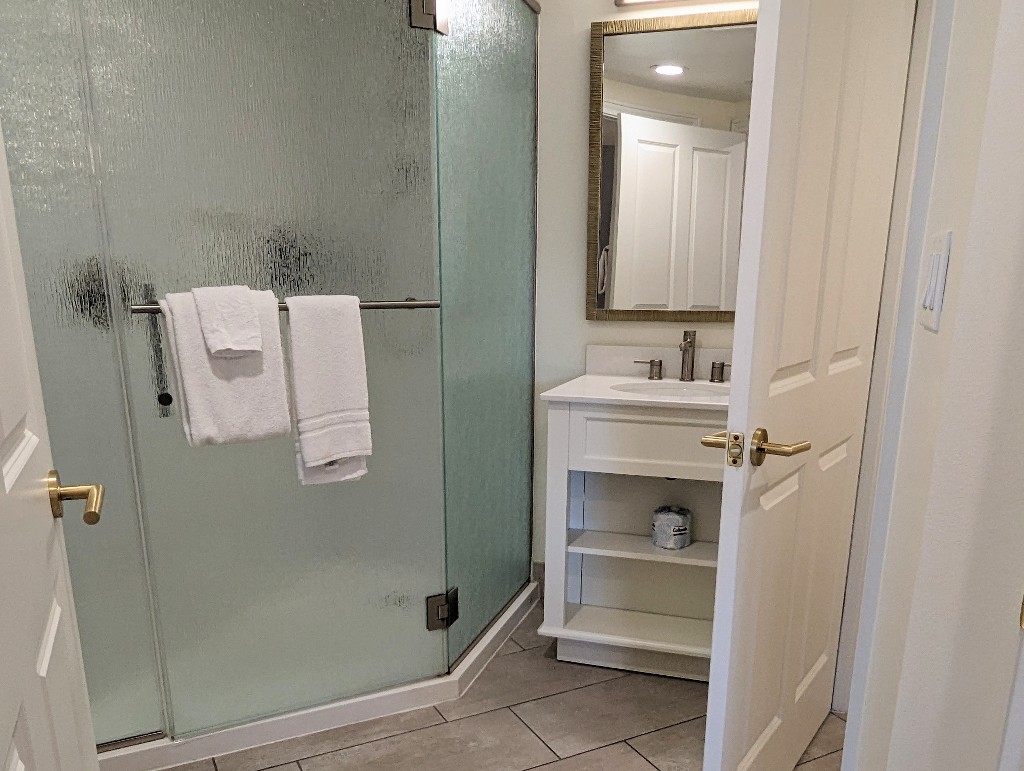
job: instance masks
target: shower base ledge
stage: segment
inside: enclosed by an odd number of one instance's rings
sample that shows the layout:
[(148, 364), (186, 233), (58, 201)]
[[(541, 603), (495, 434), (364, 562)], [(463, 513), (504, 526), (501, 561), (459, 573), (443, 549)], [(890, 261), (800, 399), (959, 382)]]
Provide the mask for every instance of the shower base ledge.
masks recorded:
[(522, 589), (461, 659), (449, 674), (321, 706), (261, 720), (195, 737), (179, 740), (161, 739), (99, 754), (100, 771), (150, 771), (201, 760), (262, 745), (434, 705), (457, 698), (464, 694), (537, 601), (539, 594), (539, 583), (531, 582)]

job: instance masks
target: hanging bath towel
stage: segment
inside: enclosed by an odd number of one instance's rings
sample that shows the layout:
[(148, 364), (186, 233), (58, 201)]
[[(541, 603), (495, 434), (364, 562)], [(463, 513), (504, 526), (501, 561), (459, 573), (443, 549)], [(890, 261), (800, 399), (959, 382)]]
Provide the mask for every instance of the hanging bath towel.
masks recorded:
[(286, 297), (289, 314), (289, 335), (292, 361), (291, 378), (297, 430), (297, 466), (301, 484), (320, 484), (357, 479), (367, 474), (367, 458), (372, 452), (365, 356), (358, 297), (352, 296)]
[(168, 294), (160, 304), (167, 330), (172, 368), (176, 383), (183, 426), (188, 443), (193, 446), (246, 442), (287, 435), (291, 428), (279, 320), (278, 304), (275, 295), (268, 291), (251, 292), (263, 350), (235, 358), (211, 356), (203, 333), (195, 299), (191, 292)]

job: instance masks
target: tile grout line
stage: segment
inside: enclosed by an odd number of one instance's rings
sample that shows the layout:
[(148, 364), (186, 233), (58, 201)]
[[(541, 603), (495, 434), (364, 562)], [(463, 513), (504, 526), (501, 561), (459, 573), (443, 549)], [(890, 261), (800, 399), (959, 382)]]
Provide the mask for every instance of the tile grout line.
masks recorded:
[[(622, 679), (635, 676), (635, 673), (621, 670), (613, 670), (601, 667), (600, 669), (618, 672), (607, 679), (575, 687), (527, 700), (486, 710), (481, 712), (449, 720), (441, 711), (436, 704), (430, 706), (443, 722), (416, 728), (338, 748), (288, 761), (284, 764), (297, 763), (302, 771), (302, 762), (310, 759), (363, 746), (377, 742), (395, 738), (408, 734), (426, 730), (443, 725), (447, 725), (507, 709), (535, 735), (537, 735), (514, 709), (521, 706), (546, 699)], [(628, 742), (661, 730), (678, 726), (706, 716), (706, 713), (692, 718), (648, 731), (604, 745), (593, 748), (583, 752), (588, 752), (606, 748), (615, 744), (624, 743), (643, 758), (647, 763), (651, 762), (643, 754)], [(547, 643), (515, 652), (505, 655), (510, 656), (544, 647)], [(538, 736), (537, 738), (554, 753), (559, 760), (563, 759)], [(216, 771), (219, 771), (216, 756), (211, 759)], [(573, 757), (584, 753), (577, 753), (566, 757)], [(452, 701), (457, 703), (458, 699)], [(488, 665), (492, 663), (494, 659)]]
[(844, 752), (845, 745), (836, 750), (833, 750), (817, 756), (808, 758), (805, 760), (800, 760), (797, 765), (797, 768), (804, 765), (817, 761), (835, 754)]
[(825, 758), (844, 752), (844, 748), (839, 748), (841, 749), (827, 753), (824, 755), (798, 763), (798, 764), (794, 770), (795, 771), (801, 767)]
[[(633, 674), (625, 671), (623, 674), (612, 677), (607, 680), (576, 687), (568, 690), (529, 700), (490, 709), (477, 713), (459, 718), (448, 720), (435, 704), (430, 706), (441, 718), (442, 722), (389, 735), (330, 750), (321, 753), (317, 753), (294, 760), (284, 762), (286, 763), (296, 762), (300, 764), (300, 770), (302, 761), (308, 760), (326, 755), (351, 749), (413, 733), (439, 727), (445, 725), (450, 725), (461, 721), (483, 716), (507, 709), (521, 721), (523, 720), (519, 715), (515, 713), (512, 707), (520, 706), (549, 697), (571, 692), (618, 679), (622, 679)], [(557, 756), (559, 754), (553, 753)]]
[[(622, 674), (610, 677), (606, 679), (570, 688), (564, 691), (560, 691), (531, 699), (526, 700), (488, 709), (477, 713), (450, 720), (446, 720), (446, 722), (456, 722), (481, 715), (497, 711), (501, 709), (511, 709), (515, 707), (519, 707), (537, 701), (569, 693), (627, 677), (632, 676), (633, 672), (623, 672)], [(457, 703), (457, 699), (452, 701)]]
[[(395, 738), (413, 733), (443, 726), (458, 721), (447, 721), (439, 712), (433, 704), (431, 707), (441, 718), (442, 722), (407, 730), (384, 736), (329, 750), (295, 759), (284, 761), (282, 765), (286, 766), (291, 763), (296, 763), (300, 765), (300, 771), (301, 771), (303, 762), (309, 760), (331, 754), (363, 746), (377, 742)], [(268, 771), (278, 766), (272, 766), (262, 771)], [(175, 771), (173, 768), (168, 771)], [(396, 713), (400, 715), (406, 713)], [(268, 745), (258, 745), (262, 747)], [(383, 716), (387, 718), (392, 716)], [(351, 725), (359, 725), (357, 723)]]
[(538, 768), (562, 760), (562, 756), (547, 744), (542, 737), (541, 737), (521, 717), (509, 708), (506, 708), (510, 713), (514, 715), (516, 719), (526, 727), (528, 731), (536, 737), (555, 757), (555, 759), (539, 765), (540, 766), (532, 766), (528, 768)]
[[(656, 728), (646, 732), (598, 746), (569, 755), (563, 757), (552, 749), (552, 751), (558, 757), (558, 761), (552, 761), (542, 765), (547, 765), (559, 761), (578, 757), (584, 754), (608, 748), (620, 744), (625, 744), (644, 759), (649, 764), (656, 768), (650, 760), (638, 749), (630, 744), (631, 741), (647, 736), (654, 733), (683, 725), (706, 717), (706, 713), (698, 716), (662, 727)], [(536, 732), (527, 724), (523, 718), (513, 711), (513, 712), (536, 736)]]
[[(653, 769), (656, 771), (660, 771), (656, 765), (649, 759), (638, 750), (631, 745), (625, 742), (626, 746), (630, 748), (634, 752), (646, 763)], [(702, 759), (703, 757), (703, 750), (702, 752)]]
[[(434, 704), (430, 706), (440, 716), (443, 722), (417, 728), (373, 739), (311, 755), (291, 761), (285, 761), (285, 763), (298, 762), (301, 770), (303, 761), (322, 756), (351, 749), (413, 733), (427, 730), (444, 725), (450, 725), (462, 721), (490, 714), (506, 709), (510, 711), (515, 717), (529, 727), (522, 718), (515, 712), (513, 708), (551, 697), (580, 690), (616, 680), (634, 676), (629, 672), (624, 672), (620, 675), (615, 676), (603, 681), (576, 687), (568, 690), (529, 700), (494, 708), (478, 713), (454, 719), (448, 720)], [(604, 745), (599, 746), (585, 752), (602, 749), (617, 743), (626, 743), (658, 731), (678, 726), (706, 716), (706, 713), (692, 718), (648, 731)], [(646, 760), (645, 756), (629, 744), (629, 746)], [(558, 759), (563, 759), (557, 752), (551, 750)], [(547, 748), (548, 745), (538, 736)], [(531, 733), (536, 734), (531, 728)], [(584, 753), (575, 753), (579, 755)]]
[[(658, 767), (638, 748), (631, 744), (632, 741), (651, 735), (657, 732), (674, 728), (702, 719), (706, 719), (707, 713), (704, 714), (660, 728), (649, 731), (623, 740), (624, 742), (654, 768)], [(703, 758), (703, 737), (702, 740), (702, 749), (701, 753)]]
[(653, 763), (635, 748), (628, 744), (624, 739), (620, 741), (615, 742), (598, 747), (573, 755), (562, 757), (552, 751), (556, 756), (555, 760), (536, 766), (524, 771), (531, 771), (548, 767), (563, 761), (578, 758), (586, 754), (617, 746), (621, 744), (631, 750), (644, 762), (649, 766), (657, 771), (659, 769)]
[[(675, 728), (707, 717), (706, 712), (705, 713), (697, 716), (668, 725), (638, 734), (622, 740), (628, 744), (630, 742), (634, 740), (648, 736), (659, 731)], [(634, 747), (637, 752), (641, 752)]]

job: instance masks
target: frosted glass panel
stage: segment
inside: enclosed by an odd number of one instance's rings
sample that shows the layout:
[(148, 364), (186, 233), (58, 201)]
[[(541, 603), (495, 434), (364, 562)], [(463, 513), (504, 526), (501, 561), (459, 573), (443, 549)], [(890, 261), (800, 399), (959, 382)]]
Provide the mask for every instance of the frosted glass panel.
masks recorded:
[(173, 735), (185, 735), (423, 678), (447, 669), (443, 635), (424, 630), (424, 596), (445, 588), (438, 311), (366, 311), (364, 317), (375, 447), (368, 476), (359, 482), (308, 489), (298, 485), (290, 441), (193, 450), (185, 445), (176, 404), (161, 408), (155, 397), (168, 386), (161, 328), (154, 317), (127, 317), (125, 306), (198, 285), (242, 282), (279, 293), (356, 293), (368, 299), (438, 296), (437, 209), (431, 33), (410, 29), (404, 0), (256, 0), (247, 3), (150, 0), (80, 0), (78, 7), (20, 2), (3, 6), (3, 119), (14, 126), (8, 137), (35, 316), (55, 448), (65, 479), (108, 482), (108, 507), (99, 529), (80, 533), (70, 524), (73, 577), (102, 740), (162, 727), (133, 468), (137, 479)]
[[(83, 0), (94, 46), (92, 100), (98, 135), (106, 141), (103, 187), (111, 254), (159, 294), (198, 285), (242, 282), (279, 293), (355, 293), (367, 299), (437, 296), (430, 34), (409, 29), (405, 4), (329, 0), (183, 3)], [(161, 638), (176, 736), (428, 677), (444, 669), (442, 637), (425, 630), (423, 597), (443, 587), (443, 500), (440, 439), (439, 324), (437, 311), (364, 312), (375, 448), (368, 477), (358, 482), (311, 488), (298, 485), (291, 441), (191, 450), (183, 438), (175, 405), (167, 418), (155, 400), (160, 378), (147, 319), (133, 319), (124, 343)]]
[(3, 125), (43, 387), (55, 463), (66, 483), (104, 482), (107, 492), (101, 525), (87, 528), (78, 516), (63, 519), (96, 734), (100, 742), (162, 730), (164, 725), (156, 652), (116, 336), (106, 292), (109, 263), (103, 245), (97, 178), (93, 176), (81, 39), (75, 6), (67, 1), (8, 0), (0, 4), (0, 119)]
[(460, 587), (460, 619), (449, 631), (449, 659), (455, 660), (528, 579), (530, 555), (535, 225), (536, 48), (537, 17), (522, 0), (452, 0), (451, 37), (436, 39), (440, 208), (447, 568), (449, 585)]

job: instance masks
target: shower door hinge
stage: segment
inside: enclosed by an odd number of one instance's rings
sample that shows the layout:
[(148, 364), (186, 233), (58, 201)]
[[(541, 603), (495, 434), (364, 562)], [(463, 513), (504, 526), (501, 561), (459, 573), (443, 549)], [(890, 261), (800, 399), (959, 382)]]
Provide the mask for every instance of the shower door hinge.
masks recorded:
[(449, 21), (447, 12), (448, 0), (410, 0), (410, 23), (412, 27), (430, 29), (445, 35), (449, 34)]
[(426, 627), (428, 631), (443, 630), (449, 628), (459, 617), (458, 602), (458, 588), (454, 587), (443, 593), (426, 597), (426, 610), (427, 620)]

